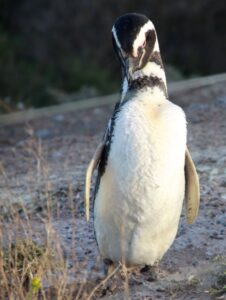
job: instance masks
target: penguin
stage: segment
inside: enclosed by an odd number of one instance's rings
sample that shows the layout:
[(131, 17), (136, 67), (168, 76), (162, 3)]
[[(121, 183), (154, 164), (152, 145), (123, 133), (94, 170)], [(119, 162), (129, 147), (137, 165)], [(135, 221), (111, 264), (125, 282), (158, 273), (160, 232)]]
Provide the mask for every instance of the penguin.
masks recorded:
[(163, 64), (160, 53), (158, 40), (155, 28), (152, 22), (144, 15), (136, 13), (129, 13), (119, 17), (114, 24), (112, 30), (112, 40), (114, 49), (121, 64), (123, 76), (121, 96), (116, 105), (104, 136), (88, 166), (86, 174), (85, 195), (86, 216), (89, 220), (89, 204), (91, 180), (93, 172), (97, 168), (97, 175), (94, 196), (94, 226), (96, 239), (100, 254), (102, 258), (116, 264), (120, 262), (128, 267), (139, 266), (153, 266), (158, 263), (174, 241), (178, 228), (184, 197), (186, 208), (186, 219), (189, 224), (194, 222), (198, 214), (200, 197), (199, 180), (196, 170), (187, 146), (187, 130), (185, 113), (181, 108), (170, 101), (168, 97), (166, 78)]

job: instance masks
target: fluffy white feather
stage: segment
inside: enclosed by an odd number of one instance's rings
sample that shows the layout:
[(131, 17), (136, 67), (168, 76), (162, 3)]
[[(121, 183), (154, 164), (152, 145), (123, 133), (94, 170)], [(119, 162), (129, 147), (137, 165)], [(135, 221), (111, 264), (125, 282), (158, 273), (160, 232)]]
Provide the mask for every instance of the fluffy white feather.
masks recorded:
[(147, 264), (152, 265), (161, 258), (173, 242), (176, 234), (183, 201), (185, 181), (184, 176), (184, 166), (186, 142), (186, 120), (182, 109), (166, 100), (162, 91), (156, 87), (141, 93), (123, 105), (116, 121), (113, 140), (106, 170), (101, 179), (99, 189), (95, 201), (94, 213), (95, 217), (94, 223), (99, 250), (103, 258), (111, 258), (114, 262), (123, 261), (129, 265)]
[[(149, 77), (151, 76), (155, 77), (155, 76), (161, 79), (162, 79), (165, 84), (165, 87), (167, 87), (165, 73), (163, 68), (162, 68), (154, 62), (148, 62), (146, 66), (141, 70), (135, 71), (137, 72), (132, 73), (132, 79), (134, 80), (138, 78), (141, 78), (145, 76)], [(123, 81), (122, 88), (121, 101), (122, 103), (128, 90), (128, 82), (126, 76)], [(159, 94), (158, 93), (162, 94), (162, 92), (161, 91), (156, 89), (155, 92), (155, 93)]]
[(121, 99), (121, 103), (123, 101), (126, 94), (128, 90), (128, 81), (126, 77), (125, 77), (123, 81), (122, 88)]
[(164, 69), (159, 66), (159, 65), (154, 62), (149, 61), (144, 68), (133, 73), (132, 76), (133, 80), (139, 78), (143, 77), (144, 76), (150, 77), (151, 76), (155, 76), (162, 79), (166, 86), (166, 78)]

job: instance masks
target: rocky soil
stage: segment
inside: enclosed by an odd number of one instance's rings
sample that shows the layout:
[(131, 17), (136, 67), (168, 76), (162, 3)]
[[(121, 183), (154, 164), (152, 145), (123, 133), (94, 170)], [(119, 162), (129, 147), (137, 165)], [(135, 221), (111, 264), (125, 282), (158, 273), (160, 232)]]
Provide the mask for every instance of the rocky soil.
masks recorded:
[[(101, 138), (112, 110), (112, 105), (63, 114), (49, 118), (41, 118), (26, 124), (11, 125), (0, 128), (0, 195), (1, 218), (4, 225), (3, 244), (9, 236), (14, 238), (25, 234), (26, 228), (15, 227), (12, 216), (15, 213), (23, 219), (29, 214), (29, 229), (33, 238), (41, 243), (45, 240), (46, 232), (45, 228), (47, 223), (51, 225), (61, 246), (68, 270), (67, 277), (68, 285), (74, 285), (77, 292), (81, 286), (79, 299), (86, 299), (91, 289), (103, 279), (103, 265), (99, 259), (93, 231), (92, 217), (88, 225), (85, 220), (83, 198), (85, 169), (97, 145)], [(186, 112), (188, 123), (188, 145), (196, 165), (200, 177), (201, 191), (201, 200), (199, 217), (194, 225), (186, 225), (183, 212), (176, 240), (161, 262), (158, 271), (158, 279), (154, 280), (149, 272), (130, 272), (126, 278), (119, 274), (107, 282), (105, 286), (100, 288), (95, 295), (95, 299), (123, 299), (129, 296), (132, 299), (226, 299), (226, 159), (226, 83), (170, 96), (172, 100), (182, 106)]]

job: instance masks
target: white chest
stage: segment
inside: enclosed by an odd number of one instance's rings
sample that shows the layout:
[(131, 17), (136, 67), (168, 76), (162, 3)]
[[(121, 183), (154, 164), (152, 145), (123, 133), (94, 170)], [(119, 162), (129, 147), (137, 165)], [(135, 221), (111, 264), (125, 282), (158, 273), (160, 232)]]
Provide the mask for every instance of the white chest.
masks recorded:
[(143, 189), (154, 188), (163, 186), (168, 183), (177, 172), (183, 170), (184, 160), (184, 156), (186, 141), (186, 121), (183, 111), (177, 106), (168, 101), (152, 103), (144, 98), (144, 101), (132, 101), (127, 103), (122, 109), (116, 121), (113, 140), (109, 157), (109, 167), (116, 176), (116, 180), (122, 192), (129, 194), (136, 193), (141, 193)]
[[(123, 106), (115, 122), (114, 134), (106, 170), (101, 179), (99, 190), (95, 202), (95, 227), (98, 244), (102, 255), (113, 260), (120, 260), (122, 253), (120, 244), (123, 240), (124, 254), (129, 264), (147, 263), (151, 264), (161, 257), (171, 244), (175, 236), (177, 228), (182, 205), (184, 190), (184, 162), (186, 142), (186, 121), (183, 111), (177, 106), (168, 101), (157, 101), (153, 102), (144, 96), (141, 101), (136, 99), (128, 102)], [(166, 235), (164, 244), (162, 238), (162, 234)]]

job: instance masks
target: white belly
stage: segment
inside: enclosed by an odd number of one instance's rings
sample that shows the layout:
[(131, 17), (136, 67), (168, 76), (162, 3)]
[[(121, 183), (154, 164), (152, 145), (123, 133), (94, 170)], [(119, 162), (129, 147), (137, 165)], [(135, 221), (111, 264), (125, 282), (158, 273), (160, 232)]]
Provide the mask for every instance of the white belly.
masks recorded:
[(105, 172), (101, 179), (95, 201), (94, 214), (94, 223), (98, 247), (103, 258), (109, 258), (115, 262), (124, 261), (129, 265), (136, 265), (143, 264), (152, 265), (163, 256), (172, 243), (176, 234), (183, 201), (185, 181), (184, 176), (184, 165), (186, 142), (186, 121), (183, 111), (177, 106), (168, 101), (162, 102), (152, 102), (148, 99), (141, 102), (137, 101), (130, 101), (124, 105), (115, 122), (114, 136)]

